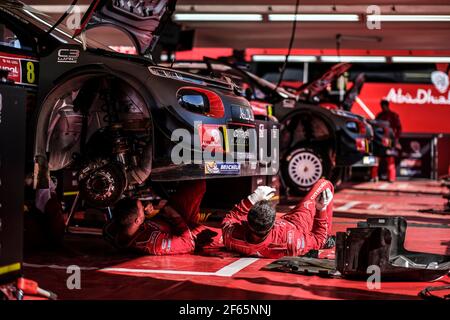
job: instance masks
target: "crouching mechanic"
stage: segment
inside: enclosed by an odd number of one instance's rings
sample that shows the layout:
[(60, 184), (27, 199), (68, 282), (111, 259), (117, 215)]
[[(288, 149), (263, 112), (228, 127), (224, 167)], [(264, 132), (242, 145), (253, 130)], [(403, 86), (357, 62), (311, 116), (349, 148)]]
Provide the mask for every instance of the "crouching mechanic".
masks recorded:
[(332, 210), (334, 189), (332, 183), (322, 178), (313, 187), (304, 199), (291, 211), (276, 220), (276, 212), (268, 200), (273, 196), (275, 189), (265, 186), (258, 187), (255, 192), (235, 206), (232, 211), (227, 214), (222, 224), (223, 240), (227, 249), (249, 256), (255, 256), (269, 258), (279, 258), (285, 256), (303, 256), (311, 250), (318, 250), (325, 247), (331, 230)]
[(104, 227), (103, 234), (104, 238), (114, 246), (119, 249), (124, 249), (138, 253), (153, 255), (168, 255), (192, 253), (195, 247), (195, 227), (198, 221), (198, 216), (200, 204), (206, 189), (205, 180), (193, 181), (181, 187), (177, 193), (170, 198), (166, 206), (159, 212), (157, 216), (151, 219), (146, 219), (145, 216), (152, 216), (153, 207), (151, 203), (144, 205), (140, 200), (127, 198), (120, 200), (116, 205), (113, 211), (113, 219)]

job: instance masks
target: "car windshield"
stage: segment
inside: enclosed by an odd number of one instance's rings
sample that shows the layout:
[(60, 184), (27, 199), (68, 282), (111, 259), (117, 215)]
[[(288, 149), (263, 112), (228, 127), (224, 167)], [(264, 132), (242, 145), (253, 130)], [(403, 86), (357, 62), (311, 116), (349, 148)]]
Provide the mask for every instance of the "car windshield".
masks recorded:
[[(28, 21), (42, 30), (46, 32), (56, 23), (56, 19), (44, 13), (34, 9), (32, 7), (25, 5), (15, 7), (14, 13), (19, 13), (21, 17)], [(59, 41), (63, 43), (82, 44), (81, 40), (77, 38), (73, 38), (73, 36), (75, 29), (71, 29), (67, 27), (67, 22), (63, 22), (51, 32), (51, 35)], [(113, 51), (109, 46), (105, 44), (93, 39), (89, 37), (86, 37), (87, 46), (91, 48), (98, 48), (106, 50)]]

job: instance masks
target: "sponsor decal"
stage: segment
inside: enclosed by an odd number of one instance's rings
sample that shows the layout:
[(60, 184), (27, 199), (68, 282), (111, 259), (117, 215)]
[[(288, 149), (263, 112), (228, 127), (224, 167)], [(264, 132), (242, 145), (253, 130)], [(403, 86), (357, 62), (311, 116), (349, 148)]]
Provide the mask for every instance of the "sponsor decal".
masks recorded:
[(292, 99), (284, 99), (282, 102), (282, 107), (284, 108), (293, 109), (295, 107), (296, 101)]
[(240, 174), (241, 170), (241, 165), (240, 163), (232, 162), (229, 163), (225, 162), (219, 162), (211, 161), (205, 163), (205, 174), (213, 174), (232, 175), (236, 175)]
[(225, 131), (221, 126), (213, 125), (204, 125), (198, 125), (198, 130), (200, 138), (202, 150), (209, 149), (207, 150), (218, 152), (223, 152), (225, 151), (223, 147), (224, 143), (223, 142), (224, 138), (221, 129), (225, 132)]
[(446, 93), (440, 93), (439, 90), (443, 91), (446, 85), (446, 76), (439, 85), (435, 76), (434, 84), (429, 83), (423, 84), (401, 83), (396, 84), (376, 83), (367, 83), (363, 88), (358, 98), (360, 102), (356, 102), (353, 106), (352, 112), (366, 116), (370, 114), (375, 115), (381, 111), (380, 104), (380, 99), (385, 98), (391, 102), (391, 109), (395, 112), (399, 114), (401, 120), (404, 133), (450, 133), (450, 127), (447, 122), (450, 116), (450, 83)]
[(297, 251), (302, 250), (303, 250), (305, 246), (304, 242), (304, 238), (302, 237), (300, 238), (298, 238), (297, 241)]
[(294, 234), (292, 230), (291, 230), (288, 232), (287, 239), (288, 237), (287, 241), (289, 246), (291, 246), (293, 244)]
[(435, 71), (431, 73), (431, 80), (436, 90), (440, 95), (434, 94), (432, 89), (417, 88), (415, 93), (405, 92), (400, 88), (391, 88), (387, 94), (386, 99), (391, 102), (399, 104), (408, 104), (423, 105), (427, 104), (436, 105), (450, 105), (450, 90), (448, 93), (449, 83), (449, 78), (447, 74), (441, 71)]
[(449, 86), (449, 76), (445, 73), (441, 71), (435, 71), (431, 73), (431, 80), (437, 90), (442, 94), (444, 94), (447, 90)]
[(242, 120), (249, 121), (254, 121), (254, 115), (252, 109), (248, 107), (243, 106), (239, 106), (233, 105), (232, 108), (232, 114), (233, 118), (238, 118)]
[(57, 61), (59, 63), (77, 63), (80, 55), (80, 50), (74, 49), (69, 49), (65, 48), (67, 49), (62, 49), (58, 50), (58, 54)]
[(0, 57), (0, 69), (7, 70), (9, 71), (8, 75), (8, 79), (12, 81), (17, 84), (28, 85), (37, 85), (38, 73), (38, 61), (24, 56), (3, 53)]
[(367, 165), (374, 164), (374, 166), (377, 162), (376, 158), (373, 156), (364, 156), (362, 161), (363, 163), (363, 164)]
[(250, 108), (246, 108), (240, 107), (240, 117), (241, 119), (249, 121), (253, 121), (254, 119), (253, 114)]
[(12, 58), (6, 57), (0, 57), (0, 69), (9, 71), (8, 78), (9, 79), (17, 83), (21, 82), (21, 68), (20, 61), (21, 60)]
[(310, 200), (314, 200), (323, 190), (323, 188), (329, 183), (326, 181), (324, 181), (313, 194), (310, 198)]
[(385, 98), (390, 102), (398, 104), (406, 104), (423, 105), (427, 104), (438, 105), (450, 105), (450, 92), (447, 93), (447, 95), (438, 95), (440, 96), (433, 95), (432, 89), (417, 89), (416, 93), (412, 94), (407, 92), (403, 92), (402, 88), (391, 88), (389, 92)]

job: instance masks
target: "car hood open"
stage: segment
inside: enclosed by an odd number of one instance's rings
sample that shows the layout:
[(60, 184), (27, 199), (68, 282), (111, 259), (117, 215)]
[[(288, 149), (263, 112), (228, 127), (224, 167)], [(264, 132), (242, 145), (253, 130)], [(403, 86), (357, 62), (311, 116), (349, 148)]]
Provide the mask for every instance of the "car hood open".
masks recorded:
[(159, 35), (162, 31), (166, 21), (168, 21), (175, 10), (176, 0), (129, 0), (125, 1), (103, 0), (94, 0), (91, 4), (81, 20), (80, 28), (77, 29), (74, 36), (78, 36), (83, 30), (91, 29), (100, 26), (112, 26), (117, 28), (128, 34), (133, 41), (139, 54), (143, 55), (151, 52), (159, 37)]
[(331, 68), (323, 75), (319, 78), (304, 85), (299, 88), (298, 93), (301, 95), (305, 95), (310, 98), (317, 96), (319, 94), (326, 89), (328, 85), (329, 85), (348, 70), (352, 65), (349, 63), (338, 63)]
[(351, 111), (353, 105), (357, 97), (360, 93), (365, 82), (365, 77), (364, 73), (360, 73), (355, 79), (353, 84), (351, 88), (347, 90), (345, 95), (344, 100), (342, 103), (342, 108), (345, 110)]

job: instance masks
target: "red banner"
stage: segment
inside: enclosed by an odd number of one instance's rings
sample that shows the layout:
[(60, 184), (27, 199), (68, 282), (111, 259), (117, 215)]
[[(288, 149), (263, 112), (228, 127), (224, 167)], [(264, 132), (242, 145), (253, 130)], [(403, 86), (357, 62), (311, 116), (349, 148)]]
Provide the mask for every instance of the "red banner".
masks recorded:
[(434, 85), (432, 84), (402, 84), (394, 83), (390, 84), (382, 83), (365, 83), (363, 88), (358, 98), (353, 107), (352, 111), (369, 118), (373, 115), (377, 115), (381, 111), (380, 102), (381, 99), (387, 99), (390, 103), (391, 110), (399, 114), (404, 133), (450, 133), (450, 91), (445, 82)]

